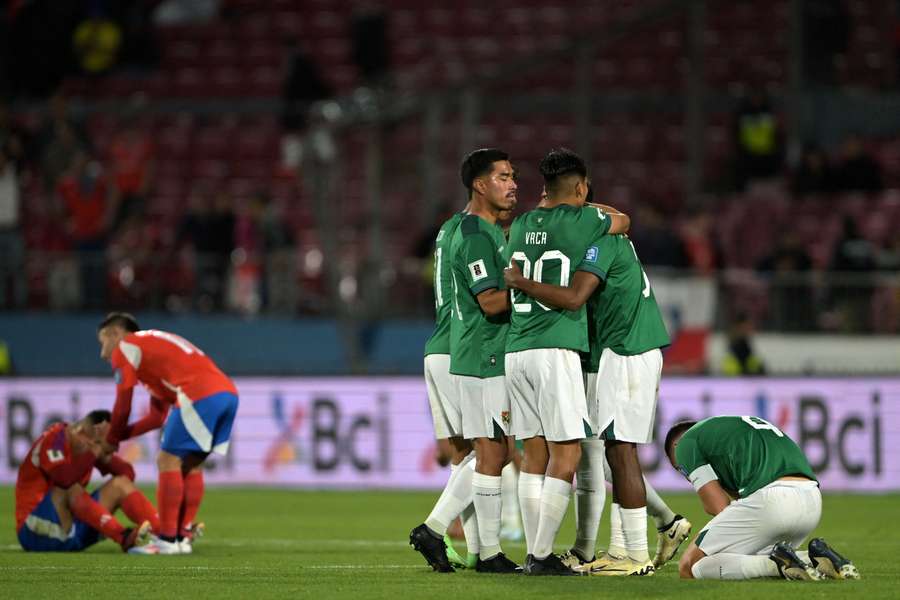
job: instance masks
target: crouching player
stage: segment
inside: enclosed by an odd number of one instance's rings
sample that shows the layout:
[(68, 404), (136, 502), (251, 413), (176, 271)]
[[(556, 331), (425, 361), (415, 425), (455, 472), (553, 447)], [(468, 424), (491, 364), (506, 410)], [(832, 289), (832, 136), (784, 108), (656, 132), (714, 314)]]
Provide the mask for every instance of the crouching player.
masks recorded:
[[(110, 411), (97, 410), (73, 424), (57, 423), (51, 426), (36, 440), (19, 468), (15, 491), (17, 536), (23, 549), (27, 551), (68, 552), (81, 551), (98, 542), (103, 536), (117, 542), (124, 552), (143, 554), (155, 553), (155, 549), (147, 544), (151, 528), (158, 525), (157, 513), (150, 502), (133, 484), (134, 471), (131, 465), (117, 456), (103, 452), (101, 444), (109, 429)], [(104, 475), (114, 476), (91, 495), (85, 489), (95, 466)], [(119, 508), (139, 526), (127, 529), (112, 514)]]
[[(192, 551), (193, 522), (199, 510), (204, 491), (202, 464), (211, 452), (226, 455), (238, 404), (237, 390), (229, 378), (198, 348), (178, 335), (158, 330), (140, 330), (134, 317), (126, 313), (111, 313), (98, 327), (101, 356), (110, 362), (115, 372), (117, 394), (107, 443), (113, 446), (120, 441), (162, 427), (161, 448), (157, 462), (159, 472), (158, 501), (160, 524), (154, 543), (160, 554), (186, 554)], [(134, 424), (128, 424), (134, 385), (142, 383), (151, 395), (150, 412)]]
[(689, 480), (699, 495), (705, 511), (714, 516), (684, 553), (679, 565), (681, 578), (712, 579), (744, 579), (779, 576), (792, 580), (859, 579), (859, 574), (855, 566), (819, 538), (810, 540), (807, 551), (795, 550), (820, 522), (822, 500), (817, 481), (807, 459), (799, 447), (778, 428), (761, 418), (748, 416), (719, 416), (696, 422), (680, 422), (670, 429), (665, 440), (665, 449), (671, 464)]

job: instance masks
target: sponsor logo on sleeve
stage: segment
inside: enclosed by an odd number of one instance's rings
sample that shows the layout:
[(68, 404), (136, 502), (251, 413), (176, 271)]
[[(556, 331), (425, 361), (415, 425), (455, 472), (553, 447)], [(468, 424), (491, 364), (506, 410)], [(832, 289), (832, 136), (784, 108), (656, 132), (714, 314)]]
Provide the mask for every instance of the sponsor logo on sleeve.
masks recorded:
[(468, 267), (470, 271), (470, 275), (473, 282), (476, 282), (487, 277), (486, 267), (483, 258), (468, 264)]
[(599, 250), (597, 246), (592, 246), (587, 249), (585, 256), (584, 261), (587, 262), (595, 263), (598, 258)]

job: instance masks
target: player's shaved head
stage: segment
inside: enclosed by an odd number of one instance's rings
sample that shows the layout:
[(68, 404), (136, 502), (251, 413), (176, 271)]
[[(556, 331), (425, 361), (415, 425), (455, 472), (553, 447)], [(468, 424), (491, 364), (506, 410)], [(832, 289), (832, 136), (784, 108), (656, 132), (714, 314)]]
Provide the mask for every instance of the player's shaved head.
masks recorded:
[(580, 184), (587, 185), (587, 168), (583, 159), (571, 150), (564, 148), (552, 149), (540, 162), (539, 169), (544, 179), (544, 188), (548, 196), (555, 199), (574, 196), (576, 192), (576, 186)]
[(698, 422), (695, 421), (681, 421), (672, 426), (665, 437), (664, 447), (666, 454), (673, 466), (675, 465), (675, 447), (680, 439), (684, 434), (686, 432)]
[(492, 173), (494, 163), (500, 161), (509, 161), (509, 154), (497, 148), (482, 148), (474, 151), (468, 154), (464, 159), (461, 165), (460, 172), (462, 183), (467, 190), (470, 197), (473, 189), (473, 182), (478, 178)]
[(126, 312), (113, 312), (108, 314), (98, 326), (98, 332), (108, 327), (120, 327), (126, 331), (132, 333), (139, 331), (140, 328), (134, 316)]

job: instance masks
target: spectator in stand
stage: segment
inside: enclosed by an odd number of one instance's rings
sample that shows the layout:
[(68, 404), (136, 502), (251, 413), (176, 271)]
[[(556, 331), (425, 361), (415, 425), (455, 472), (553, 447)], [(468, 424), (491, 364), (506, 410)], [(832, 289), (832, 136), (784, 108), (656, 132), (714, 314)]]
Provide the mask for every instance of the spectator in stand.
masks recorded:
[(837, 74), (847, 52), (852, 26), (851, 15), (843, 0), (802, 0), (803, 34), (803, 62), (805, 79), (810, 84), (826, 86), (832, 86), (839, 82)]
[(307, 128), (307, 113), (314, 102), (333, 96), (334, 91), (322, 75), (314, 61), (292, 39), (285, 43), (285, 54), (287, 62), (286, 71), (282, 94), (283, 98), (282, 125), (285, 132), (282, 141), (281, 156), (282, 167), (289, 173), (295, 173), (302, 163), (304, 150), (303, 143), (303, 136)]
[(203, 247), (197, 259), (203, 281), (201, 288), (211, 301), (210, 306), (200, 298), (203, 303), (199, 308), (203, 310), (223, 309), (224, 305), (232, 254), (235, 248), (236, 219), (232, 197), (224, 192), (217, 192), (214, 197), (208, 215), (198, 214), (199, 223), (206, 223), (206, 236), (194, 240), (201, 241)]
[(90, 152), (90, 143), (82, 124), (70, 115), (66, 97), (59, 92), (51, 98), (48, 104), (48, 110), (37, 137), (37, 152), (40, 161), (44, 184), (46, 190), (55, 190), (60, 177), (68, 173), (73, 157), (82, 152)]
[(112, 179), (117, 198), (118, 206), (113, 226), (114, 230), (132, 215), (143, 215), (145, 202), (152, 180), (154, 169), (155, 148), (147, 130), (141, 127), (140, 114), (141, 98), (134, 98), (131, 106), (122, 117), (119, 131), (113, 138), (109, 146), (108, 153)]
[(350, 32), (353, 48), (353, 59), (359, 70), (363, 85), (374, 87), (380, 87), (387, 83), (390, 67), (390, 52), (387, 32), (388, 26), (387, 14), (383, 9), (375, 7), (364, 7), (356, 12), (352, 17), (350, 25)]
[(294, 235), (279, 207), (264, 193), (257, 192), (251, 200), (251, 209), (264, 254), (262, 262), (263, 269), (262, 280), (263, 285), (262, 304), (272, 311), (286, 313), (291, 313), (296, 310), (299, 300), (295, 254), (296, 250)]
[(24, 308), (27, 301), (27, 283), (25, 269), (25, 250), (21, 227), (21, 212), (18, 173), (11, 156), (7, 155), (4, 147), (0, 146), (0, 307)]
[(791, 184), (792, 190), (796, 197), (803, 197), (809, 195), (830, 194), (836, 191), (835, 176), (824, 152), (817, 145), (811, 144), (804, 148), (800, 163), (794, 172)]
[(97, 162), (92, 160), (84, 153), (78, 153), (74, 159), (69, 174), (60, 181), (57, 192), (67, 211), (67, 229), (78, 259), (84, 308), (94, 310), (105, 308), (107, 281), (106, 253), (112, 204), (110, 189)]
[(650, 206), (641, 206), (637, 212), (636, 225), (629, 233), (637, 248), (640, 248), (640, 259), (643, 264), (681, 269), (685, 269), (690, 265), (686, 252), (684, 242), (676, 233), (660, 212)]
[(7, 160), (14, 164), (20, 170), (25, 157), (25, 150), (26, 136), (12, 121), (7, 105), (1, 98), (0, 101), (0, 151), (4, 152)]
[(773, 328), (786, 331), (809, 331), (815, 327), (813, 320), (813, 283), (811, 279), (812, 261), (796, 234), (789, 230), (782, 233), (772, 253), (758, 263), (757, 269), (768, 281), (770, 288), (769, 294)]
[(718, 250), (712, 234), (712, 224), (710, 214), (700, 211), (687, 218), (682, 227), (681, 236), (686, 257), (691, 268), (702, 274), (712, 274), (718, 263)]
[(840, 326), (846, 331), (865, 331), (869, 330), (871, 301), (874, 290), (874, 282), (860, 275), (871, 274), (877, 267), (875, 246), (860, 234), (855, 221), (849, 216), (844, 219), (842, 239), (836, 245), (830, 266), (832, 286), (832, 305), (840, 317)]
[(859, 192), (876, 193), (883, 190), (883, 184), (881, 167), (874, 158), (865, 151), (862, 141), (858, 136), (851, 136), (843, 144), (839, 161), (835, 169), (835, 184), (838, 190), (846, 192)]
[(781, 173), (783, 157), (782, 137), (777, 117), (771, 107), (769, 99), (764, 90), (756, 88), (741, 103), (735, 118), (735, 139), (736, 145), (735, 156), (736, 182), (739, 190), (744, 190), (748, 183), (755, 180), (774, 178)]
[(722, 370), (725, 375), (734, 376), (764, 376), (766, 372), (764, 361), (754, 352), (751, 339), (755, 329), (752, 321), (747, 314), (739, 314), (730, 327), (728, 338), (728, 350), (722, 364)]
[(876, 258), (877, 266), (879, 270), (890, 271), (900, 271), (900, 236), (894, 235), (885, 242), (878, 252)]

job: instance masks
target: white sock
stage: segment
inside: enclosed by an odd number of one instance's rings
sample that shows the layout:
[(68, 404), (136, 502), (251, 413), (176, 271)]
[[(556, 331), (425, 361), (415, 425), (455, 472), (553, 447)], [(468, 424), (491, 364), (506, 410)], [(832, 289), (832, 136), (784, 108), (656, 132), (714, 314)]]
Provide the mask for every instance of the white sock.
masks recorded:
[(477, 515), (480, 548), (479, 553), (482, 560), (488, 560), (501, 552), (499, 537), (502, 510), (501, 477), (482, 474), (477, 472), (473, 474), (472, 485), (475, 510)]
[(552, 552), (555, 539), (567, 510), (571, 495), (572, 483), (547, 476), (545, 479), (541, 495), (539, 524), (532, 549), (532, 553), (536, 559), (544, 559)]
[(625, 535), (623, 530), (621, 508), (619, 504), (612, 502), (610, 509), (610, 541), (607, 552), (611, 556), (621, 558), (627, 556)]
[(657, 529), (665, 526), (671, 523), (674, 519), (676, 515), (662, 499), (644, 476), (644, 481), (646, 492), (647, 514), (654, 519)]
[(519, 475), (518, 493), (523, 525), (526, 541), (526, 554), (532, 554), (533, 546), (537, 535), (541, 506), (541, 496), (545, 478), (544, 474), (534, 474), (523, 472)]
[(441, 537), (445, 534), (450, 523), (459, 516), (472, 501), (472, 480), (473, 470), (469, 467), (470, 463), (474, 465), (474, 453), (470, 453), (460, 464), (451, 468), (451, 475), (443, 492), (425, 522), (426, 526)]
[(597, 439), (589, 439), (581, 442), (582, 452), (576, 475), (576, 540), (573, 547), (585, 560), (595, 557), (597, 533), (605, 502), (606, 490), (603, 475), (603, 466), (604, 446), (602, 441)]
[(465, 536), (468, 555), (477, 555), (480, 549), (480, 545), (478, 523), (474, 506), (473, 502), (460, 515)]
[(501, 473), (502, 501), (502, 516), (501, 520), (503, 529), (516, 530), (520, 530), (520, 511), (518, 497), (518, 485), (519, 473), (514, 463), (510, 462), (503, 469)]
[(727, 553), (722, 553), (702, 558), (693, 565), (691, 570), (693, 575), (696, 579), (722, 579), (737, 580), (768, 577), (778, 577), (779, 573), (774, 562), (764, 555), (743, 555)]
[(638, 508), (630, 509), (620, 508), (622, 523), (622, 527), (625, 537), (625, 546), (629, 558), (638, 562), (645, 562), (649, 560), (647, 536), (647, 511), (646, 506)]

